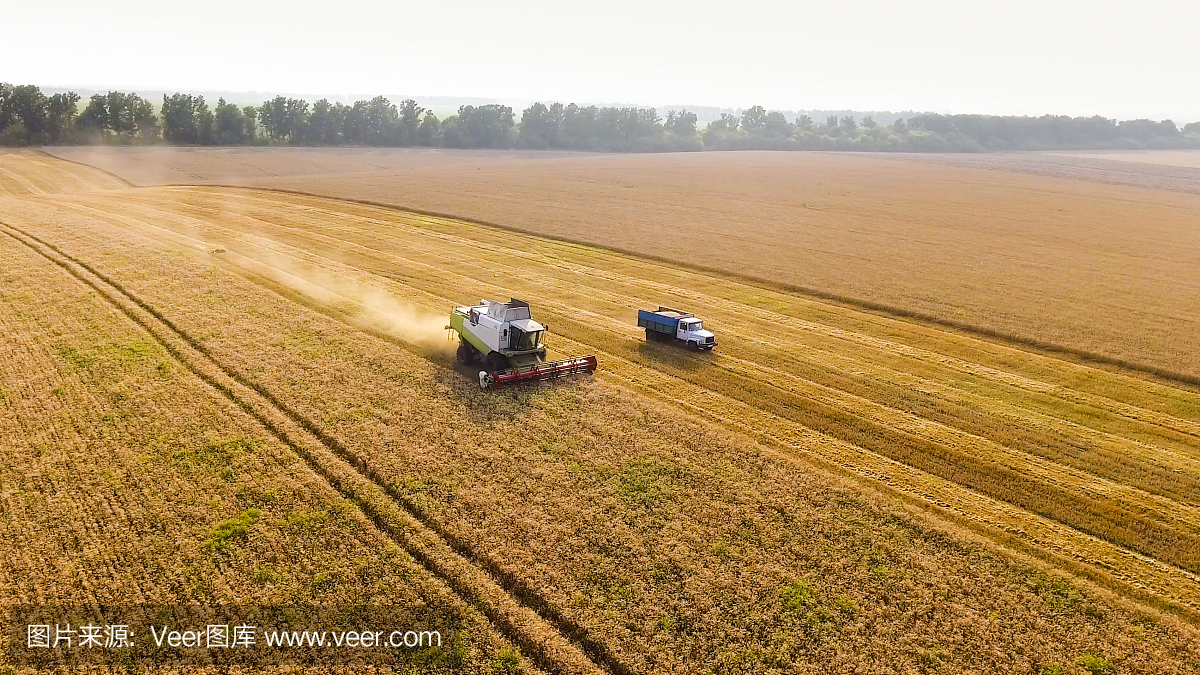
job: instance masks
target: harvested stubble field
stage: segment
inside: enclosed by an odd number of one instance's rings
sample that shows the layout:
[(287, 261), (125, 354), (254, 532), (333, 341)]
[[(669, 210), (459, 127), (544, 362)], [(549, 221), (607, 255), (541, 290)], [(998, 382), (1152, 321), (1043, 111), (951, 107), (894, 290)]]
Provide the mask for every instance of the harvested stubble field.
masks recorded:
[[(711, 152), (646, 155), (551, 155), (540, 153), (343, 149), (63, 149), (54, 152), (114, 172), (140, 185), (214, 183), (270, 187), (370, 201), (475, 219), (507, 227), (858, 300), (1048, 346), (1059, 346), (1200, 379), (1200, 195), (1148, 188), (1200, 186), (1196, 169), (1042, 155), (926, 156), (908, 157), (830, 153)], [(1110, 179), (1080, 163), (1108, 166)], [(1188, 172), (1191, 183), (1162, 172)], [(976, 167), (947, 165), (943, 162), (983, 163)], [(1132, 181), (1141, 188), (1107, 184)], [(1035, 168), (1034, 161), (1059, 168)]]
[[(1187, 672), (1200, 663), (1193, 622), (1200, 611), (1200, 393), (1121, 371), (1093, 367), (954, 332), (648, 260), (452, 220), (330, 199), (233, 188), (176, 187), (0, 199), (0, 217), (11, 254), (51, 272), (56, 261), (80, 276), (57, 275), (56, 284), (88, 297), (85, 279), (144, 322), (146, 348), (218, 405), (240, 400), (250, 426), (304, 477), (288, 485), (298, 505), (347, 498), (361, 506), (344, 511), (380, 542), (365, 552), (344, 551), (342, 565), (362, 564), (397, 546), (422, 562), (417, 576), (451, 587), (546, 670), (634, 672), (1030, 672), (1098, 653), (1124, 672)], [(448, 307), (481, 297), (527, 298), (553, 330), (551, 345), (563, 353), (598, 353), (598, 377), (497, 392), (478, 392), (467, 373), (456, 372), (442, 326)], [(724, 341), (716, 354), (698, 355), (644, 342), (632, 319), (635, 307), (657, 304), (698, 307)], [(197, 404), (175, 393), (138, 388), (174, 425), (186, 424)], [(65, 370), (78, 358), (32, 328), (13, 323), (17, 344), (49, 345), (41, 359)], [(19, 358), (6, 358), (5, 400), (32, 406), (48, 384), (17, 389)], [(260, 564), (266, 531), (256, 525), (232, 548), (247, 567)], [(5, 298), (31, 297), (49, 282), (21, 273), (5, 276)], [(281, 551), (272, 569), (294, 579), (310, 560), (298, 551)], [(200, 555), (204, 531), (175, 531), (177, 556)], [(264, 472), (222, 477), (228, 490), (257, 481), (274, 485)], [(47, 423), (36, 417), (13, 434), (40, 443)], [(147, 440), (121, 427), (111, 437), (140, 453)], [(4, 475), (26, 473), (19, 457), (2, 457)], [(6, 500), (5, 522), (31, 526)], [(40, 310), (83, 323), (76, 308)], [(101, 326), (90, 336), (112, 342), (121, 331)], [(10, 578), (4, 602), (16, 602), (20, 577)], [(54, 533), (27, 534), (32, 546), (47, 546)], [(210, 488), (183, 485), (171, 492), (187, 496)], [(100, 486), (76, 485), (81, 503)], [(477, 648), (484, 663), (499, 642)], [(146, 476), (142, 485), (181, 478)], [(104, 524), (87, 536), (101, 542)]]
[[(189, 605), (200, 603), (282, 605), (336, 605), (367, 603), (421, 607), (466, 617), (461, 641), (431, 661), (483, 673), (512, 646), (438, 576), (423, 568), (375, 522), (309, 467), (293, 443), (304, 444), (295, 431), (275, 433), (218, 389), (219, 376), (179, 356), (187, 349), (146, 329), (154, 320), (86, 271), (5, 226), (0, 226), (0, 487), (0, 601), (6, 613), (10, 606)], [(7, 637), (0, 649), (0, 664), (10, 644)]]

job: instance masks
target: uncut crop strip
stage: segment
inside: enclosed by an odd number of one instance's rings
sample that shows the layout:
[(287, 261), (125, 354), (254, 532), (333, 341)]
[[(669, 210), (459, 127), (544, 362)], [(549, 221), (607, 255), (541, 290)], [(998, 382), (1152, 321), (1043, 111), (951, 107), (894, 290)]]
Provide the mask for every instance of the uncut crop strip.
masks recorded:
[[(659, 392), (655, 395), (662, 397), (666, 391), (665, 395), (679, 404), (692, 407), (695, 411), (700, 412), (706, 416), (713, 416), (712, 391), (706, 393), (699, 389), (699, 393), (694, 393), (686, 400), (680, 397), (676, 392), (680, 391), (679, 384), (679, 380), (668, 379), (662, 382), (656, 387), (651, 387), (651, 391)], [(728, 424), (732, 420), (737, 420), (739, 413), (744, 420), (748, 411), (735, 409), (727, 410), (723, 415), (719, 412), (712, 418), (719, 422), (723, 420)], [(777, 428), (780, 424), (779, 418), (765, 417), (762, 422), (752, 425), (746, 425), (746, 428), (753, 430), (757, 429), (759, 434), (764, 428)], [(923, 496), (936, 504), (939, 500), (937, 496), (944, 497), (945, 486), (926, 492)], [(639, 383), (645, 377), (645, 369), (636, 366), (632, 366), (634, 374), (628, 381), (635, 384)], [(1120, 557), (1131, 555), (1127, 550), (1114, 557), (1110, 557), (1108, 561), (1112, 568), (1120, 570), (1125, 566), (1109, 562), (1115, 560), (1117, 563), (1129, 561), (1121, 561)], [(1072, 545), (1063, 546), (1060, 551), (1088, 551), (1088, 549), (1095, 547), (1081, 546), (1078, 542)], [(1172, 574), (1180, 574), (1179, 570), (1170, 568), (1169, 566), (1159, 566), (1158, 572), (1166, 570), (1166, 577), (1170, 578)], [(1023, 526), (1014, 525), (1009, 529), (1013, 532), (1026, 532), (1031, 529), (1035, 530), (1039, 528), (1030, 528), (1027, 524)], [(877, 467), (870, 474), (877, 477), (885, 476), (888, 472)], [(910, 476), (902, 476), (899, 482), (904, 483), (921, 482), (919, 481), (913, 481)], [(968, 492), (972, 500), (978, 502), (974, 505), (978, 508), (978, 503), (979, 495), (972, 494)], [(1154, 561), (1144, 559), (1136, 562), (1153, 564)], [(1086, 560), (1090, 560), (1098, 557), (1085, 555), (1081, 557)], [(1103, 542), (1089, 541), (1090, 544), (1100, 544), (1103, 549)], [(1188, 584), (1184, 583), (1183, 587), (1185, 591), (1184, 595), (1187, 595)], [(1144, 575), (1124, 575), (1127, 579)], [(1018, 513), (1028, 518), (1029, 514), (1018, 511)], [(706, 404), (697, 404), (696, 400), (703, 400)], [(794, 439), (789, 445), (797, 445)], [(724, 405), (731, 405), (728, 401), (724, 401)], [(1053, 532), (1055, 524), (1050, 524)], [(886, 460), (883, 467), (888, 468)], [(859, 453), (862, 449), (854, 449)], [(804, 432), (813, 433), (807, 430), (803, 430)], [(727, 416), (735, 415), (731, 418)], [(881, 459), (876, 456), (876, 460)], [(1057, 531), (1061, 534), (1062, 530)], [(970, 510), (979, 510), (977, 508)], [(1103, 558), (1106, 556), (1097, 556)], [(861, 473), (861, 465), (859, 468)], [(1160, 578), (1159, 581), (1164, 580)]]
[[(355, 504), (381, 529), (437, 577), (482, 610), (504, 634), (522, 647), (540, 667), (556, 673), (601, 673), (605, 670), (595, 664), (561, 627), (553, 626), (457, 551), (437, 533), (399, 505), (375, 476), (343, 457), (345, 451), (309, 421), (296, 414), (258, 386), (254, 386), (210, 356), (201, 345), (124, 288), (58, 248), (12, 225), (0, 222), (0, 231), (57, 265), (94, 290), (139, 325), (184, 366), (260, 422), (264, 427), (303, 459), (336, 490)], [(616, 661), (604, 664), (611, 672), (625, 672)]]

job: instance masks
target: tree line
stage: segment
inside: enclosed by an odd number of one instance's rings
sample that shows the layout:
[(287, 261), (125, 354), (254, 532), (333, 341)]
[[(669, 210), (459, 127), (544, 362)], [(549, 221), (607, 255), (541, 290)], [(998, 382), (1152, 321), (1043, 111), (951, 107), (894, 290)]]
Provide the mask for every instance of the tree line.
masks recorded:
[(92, 95), (85, 105), (72, 91), (47, 96), (37, 86), (0, 84), (0, 145), (111, 144), (367, 146), (393, 147), (516, 148), (631, 152), (746, 149), (904, 151), (967, 151), (1200, 147), (1200, 121), (1179, 128), (1173, 121), (1131, 120), (1119, 121), (1103, 117), (954, 115), (918, 114), (883, 126), (869, 116), (831, 115), (821, 122), (802, 114), (791, 120), (783, 113), (754, 106), (737, 115), (726, 113), (701, 128), (696, 113), (671, 109), (663, 118), (655, 108), (587, 106), (533, 103), (517, 119), (511, 107), (497, 104), (459, 107), (457, 114), (440, 118), (410, 98), (396, 104), (381, 96), (348, 104), (276, 96), (258, 106), (239, 106), (221, 99), (211, 108), (202, 96), (179, 93), (164, 96), (159, 107), (134, 93), (114, 92)]

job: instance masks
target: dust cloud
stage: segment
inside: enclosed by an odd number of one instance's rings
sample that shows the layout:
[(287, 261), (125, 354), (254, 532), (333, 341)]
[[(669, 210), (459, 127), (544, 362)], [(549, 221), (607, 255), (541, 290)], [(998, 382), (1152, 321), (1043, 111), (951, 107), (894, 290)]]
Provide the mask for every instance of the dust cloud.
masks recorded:
[(420, 348), (427, 353), (451, 353), (457, 344), (449, 339), (446, 328), (450, 310), (448, 305), (443, 312), (405, 300), (373, 283), (366, 283), (355, 277), (364, 273), (351, 269), (333, 270), (300, 260), (277, 250), (259, 245), (249, 249), (239, 245), (236, 252), (222, 248), (216, 253), (223, 261), (288, 293), (303, 303), (331, 313), (359, 328), (387, 336)]

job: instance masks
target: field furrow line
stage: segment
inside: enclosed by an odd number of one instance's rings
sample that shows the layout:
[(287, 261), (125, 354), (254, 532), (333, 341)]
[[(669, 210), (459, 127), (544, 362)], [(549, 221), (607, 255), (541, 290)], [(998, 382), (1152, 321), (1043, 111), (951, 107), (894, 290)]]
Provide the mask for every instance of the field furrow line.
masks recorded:
[[(201, 345), (150, 306), (80, 260), (12, 225), (0, 223), (1, 231), (57, 265), (95, 291), (141, 327), (185, 367), (253, 417), (305, 461), (308, 466), (345, 497), (359, 506), (369, 519), (441, 581), (483, 611), (502, 633), (521, 647), (542, 668), (555, 673), (624, 673), (629, 671), (589, 639), (583, 629), (542, 617), (547, 608), (530, 606), (517, 589), (505, 588), (499, 580), (455, 549), (452, 543), (399, 503), (379, 477), (361, 463), (344, 456), (345, 450), (310, 422), (286, 407), (265, 390), (224, 366)], [(599, 666), (587, 652), (599, 652)]]

